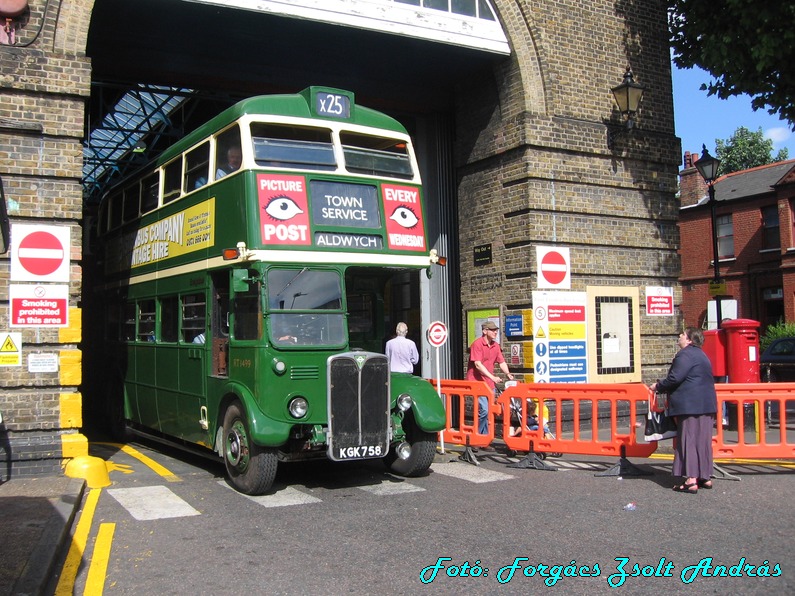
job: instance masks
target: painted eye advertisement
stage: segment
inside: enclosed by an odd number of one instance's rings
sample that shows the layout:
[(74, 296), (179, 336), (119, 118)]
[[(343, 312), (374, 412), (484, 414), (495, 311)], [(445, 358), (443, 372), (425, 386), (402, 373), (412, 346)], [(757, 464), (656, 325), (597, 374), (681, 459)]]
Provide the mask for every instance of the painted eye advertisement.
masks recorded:
[(411, 250), (422, 251), (426, 250), (424, 228), (419, 188), (384, 184), (382, 188), (385, 215), (387, 219), (388, 248), (398, 250)]
[(339, 248), (355, 250), (381, 250), (385, 248), (402, 251), (427, 251), (420, 193), (418, 187), (382, 183), (380, 195), (375, 184), (314, 180), (308, 182), (301, 176), (260, 174), (257, 178), (261, 240), (263, 245), (314, 246), (318, 248)]
[(309, 213), (305, 178), (301, 176), (275, 176), (259, 175), (257, 178), (261, 239), (263, 245), (311, 245), (311, 238), (309, 232)]

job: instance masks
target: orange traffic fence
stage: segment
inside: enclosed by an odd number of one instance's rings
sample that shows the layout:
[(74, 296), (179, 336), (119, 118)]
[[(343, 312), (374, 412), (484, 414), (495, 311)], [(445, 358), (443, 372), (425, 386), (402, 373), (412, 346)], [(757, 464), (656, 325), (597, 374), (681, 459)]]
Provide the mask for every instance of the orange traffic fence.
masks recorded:
[[(444, 441), (469, 447), (485, 447), (492, 443), (495, 429), (494, 418), (496, 411), (493, 405), (494, 397), (492, 390), (484, 381), (465, 381), (442, 379), (440, 383), (441, 395), (445, 406), (447, 422), (443, 437)], [(478, 424), (479, 402), (481, 397), (487, 400), (488, 433), (482, 435), (478, 430)]]
[[(644, 441), (644, 423), (652, 393), (641, 383), (626, 384), (522, 383), (505, 389), (496, 399), (486, 383), (475, 381), (441, 380), (439, 384), (447, 415), (447, 426), (442, 436), (444, 441), (468, 447), (486, 447), (499, 435), (509, 450), (531, 455), (556, 453), (619, 456), (624, 473), (632, 473), (630, 468), (625, 469), (627, 457), (648, 457), (657, 450), (657, 442)], [(718, 402), (717, 423), (713, 438), (714, 459), (795, 459), (795, 383), (759, 383), (755, 384), (719, 383), (716, 387)], [(478, 429), (479, 398), (484, 398), (488, 404), (488, 432), (480, 433)], [(534, 467), (541, 467), (536, 457)], [(554, 469), (545, 464), (542, 469)], [(475, 464), (474, 458), (465, 458)]]
[[(718, 422), (713, 440), (713, 455), (715, 459), (737, 458), (754, 459), (793, 459), (795, 455), (795, 383), (758, 383), (750, 384), (728, 383), (718, 383), (716, 387), (718, 399)], [(728, 421), (725, 427), (721, 424), (724, 410), (725, 403)], [(789, 420), (787, 414), (788, 407), (790, 412)]]
[[(643, 384), (518, 384), (505, 390), (496, 400), (490, 388), (484, 382), (474, 381), (441, 380), (440, 386), (447, 413), (447, 425), (443, 435), (443, 441), (470, 447), (486, 447), (500, 434), (508, 449), (517, 452), (526, 452), (533, 457), (533, 466), (545, 469), (555, 469), (540, 462), (534, 454), (563, 453), (619, 456), (625, 473), (633, 473), (625, 465), (627, 457), (647, 457), (657, 449), (657, 442), (646, 443), (642, 439), (638, 441), (638, 402), (648, 403), (651, 391)], [(478, 429), (479, 398), (486, 398), (488, 405), (488, 432), (482, 434)], [(563, 429), (563, 412), (572, 418), (571, 428)], [(499, 433), (495, 422), (497, 417), (501, 417)], [(533, 403), (543, 405), (534, 413)], [(465, 456), (466, 460), (477, 462)], [(549, 432), (543, 431), (547, 425)]]
[[(516, 385), (505, 390), (497, 400), (497, 405), (505, 412), (513, 410), (519, 416), (502, 416), (503, 439), (510, 450), (548, 453), (553, 452), (594, 455), (613, 455), (623, 457), (648, 457), (657, 449), (657, 442), (643, 442), (642, 431), (637, 424), (640, 419), (639, 412), (645, 413), (651, 393), (644, 384), (602, 384), (534, 383)], [(563, 412), (572, 419), (571, 428), (564, 429)], [(547, 408), (555, 413), (545, 420)], [(533, 407), (533, 403), (544, 404), (545, 408)], [(639, 411), (638, 403), (645, 404)]]

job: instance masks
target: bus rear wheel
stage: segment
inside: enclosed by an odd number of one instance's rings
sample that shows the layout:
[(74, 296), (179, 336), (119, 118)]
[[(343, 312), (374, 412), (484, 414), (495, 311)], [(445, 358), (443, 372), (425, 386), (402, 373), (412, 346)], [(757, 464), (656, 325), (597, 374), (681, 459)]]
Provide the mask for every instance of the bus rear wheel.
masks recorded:
[(228, 406), (224, 415), (223, 432), (223, 455), (229, 482), (239, 492), (250, 495), (260, 495), (268, 491), (272, 485), (276, 475), (278, 460), (276, 449), (262, 447), (254, 443), (251, 439), (247, 420), (242, 405), (238, 400)]
[(406, 442), (410, 445), (411, 449), (409, 456), (405, 459), (398, 458), (396, 449), (399, 444), (393, 444), (387, 456), (383, 460), (392, 473), (405, 477), (415, 477), (424, 474), (430, 467), (433, 462), (436, 453), (437, 433), (429, 433), (424, 431), (417, 426), (412, 414), (408, 412), (403, 422), (403, 426), (406, 433)]

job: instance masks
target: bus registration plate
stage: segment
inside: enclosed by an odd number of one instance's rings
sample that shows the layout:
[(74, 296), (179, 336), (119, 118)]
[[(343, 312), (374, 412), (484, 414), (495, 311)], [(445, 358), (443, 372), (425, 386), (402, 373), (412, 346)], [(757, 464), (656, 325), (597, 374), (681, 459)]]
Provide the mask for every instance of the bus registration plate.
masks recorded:
[(353, 459), (376, 458), (383, 457), (386, 455), (384, 447), (380, 445), (364, 445), (360, 446), (353, 446), (338, 448), (334, 458), (332, 459), (340, 460)]

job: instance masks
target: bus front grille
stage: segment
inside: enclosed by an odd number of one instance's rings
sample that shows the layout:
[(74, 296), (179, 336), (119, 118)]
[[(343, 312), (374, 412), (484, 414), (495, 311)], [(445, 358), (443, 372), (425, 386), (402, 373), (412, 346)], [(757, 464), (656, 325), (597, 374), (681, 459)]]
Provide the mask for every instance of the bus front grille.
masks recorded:
[(367, 459), (385, 457), (389, 445), (390, 412), (389, 369), (388, 361), (385, 355), (360, 351), (335, 355), (329, 358), (328, 381), (329, 457), (334, 460)]

